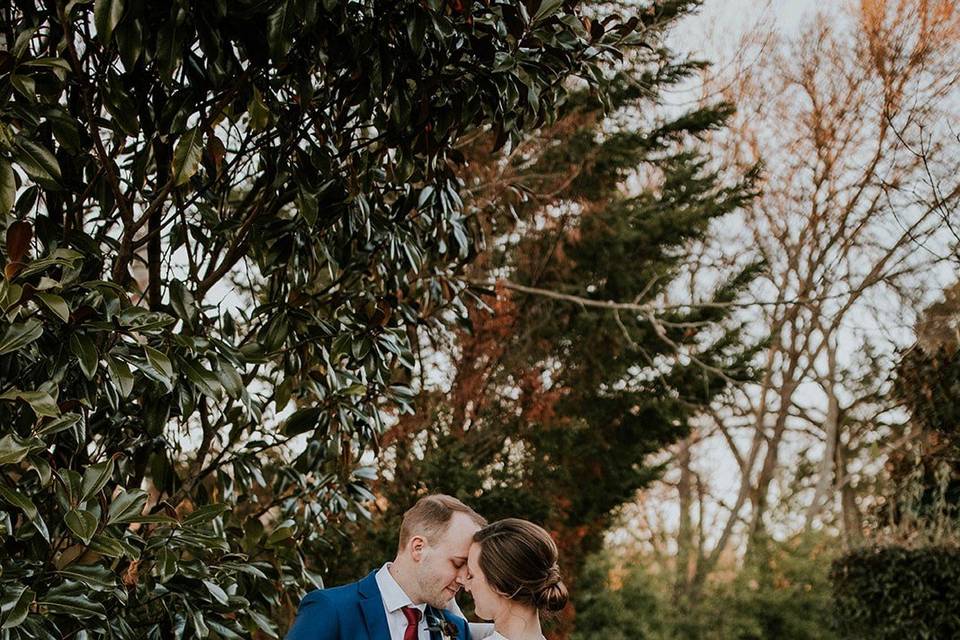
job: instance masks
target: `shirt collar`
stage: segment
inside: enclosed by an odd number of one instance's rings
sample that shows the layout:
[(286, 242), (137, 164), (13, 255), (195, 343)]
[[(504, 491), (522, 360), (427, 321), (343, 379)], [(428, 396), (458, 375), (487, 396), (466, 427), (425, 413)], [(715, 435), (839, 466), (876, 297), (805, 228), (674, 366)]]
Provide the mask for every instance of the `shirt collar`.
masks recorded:
[(423, 613), (426, 606), (424, 603), (418, 604), (414, 604), (402, 588), (396, 581), (389, 570), (391, 563), (388, 562), (377, 572), (376, 577), (377, 584), (380, 591), (383, 602), (388, 612), (393, 613), (406, 606), (412, 606), (418, 609)]

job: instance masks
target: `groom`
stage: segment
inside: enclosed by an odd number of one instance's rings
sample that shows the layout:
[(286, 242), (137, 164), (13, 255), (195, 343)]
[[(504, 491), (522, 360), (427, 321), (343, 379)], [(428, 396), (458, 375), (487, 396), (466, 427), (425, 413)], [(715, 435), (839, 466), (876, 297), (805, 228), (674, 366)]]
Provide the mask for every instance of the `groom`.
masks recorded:
[(312, 591), (303, 598), (286, 640), (437, 640), (454, 637), (458, 640), (471, 640), (469, 629), (454, 600), (466, 572), (467, 555), (474, 533), (486, 523), (485, 519), (454, 497), (437, 494), (423, 497), (405, 513), (402, 521), (396, 558), (358, 582), (335, 588)]

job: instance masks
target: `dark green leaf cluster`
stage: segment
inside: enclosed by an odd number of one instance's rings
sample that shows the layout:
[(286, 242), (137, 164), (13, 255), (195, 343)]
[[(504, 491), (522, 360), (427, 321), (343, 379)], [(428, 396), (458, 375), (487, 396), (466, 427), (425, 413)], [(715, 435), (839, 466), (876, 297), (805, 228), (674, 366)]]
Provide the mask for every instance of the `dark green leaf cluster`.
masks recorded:
[(358, 461), (382, 431), (382, 409), (409, 409), (413, 392), (403, 383), (417, 363), (409, 339), (418, 326), (462, 309), (463, 269), (476, 255), (477, 231), (462, 203), (459, 146), (466, 135), (492, 130), (501, 143), (520, 140), (533, 126), (552, 121), (573, 77), (597, 78), (638, 24), (614, 17), (588, 31), (576, 2), (358, 0), (18, 1), (0, 8), (0, 232), (5, 237), (0, 288), (0, 582), (4, 638), (278, 636), (303, 590), (320, 582), (310, 568), (332, 531), (365, 510), (370, 474)]

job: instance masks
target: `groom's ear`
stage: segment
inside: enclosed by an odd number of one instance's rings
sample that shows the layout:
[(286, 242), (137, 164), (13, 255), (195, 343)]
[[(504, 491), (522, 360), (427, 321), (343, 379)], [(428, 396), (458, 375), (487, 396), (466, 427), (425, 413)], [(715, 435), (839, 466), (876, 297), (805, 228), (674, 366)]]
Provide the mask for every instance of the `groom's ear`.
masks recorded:
[(413, 560), (419, 562), (422, 558), (423, 552), (426, 546), (426, 542), (424, 538), (420, 536), (412, 536), (408, 544), (408, 550)]

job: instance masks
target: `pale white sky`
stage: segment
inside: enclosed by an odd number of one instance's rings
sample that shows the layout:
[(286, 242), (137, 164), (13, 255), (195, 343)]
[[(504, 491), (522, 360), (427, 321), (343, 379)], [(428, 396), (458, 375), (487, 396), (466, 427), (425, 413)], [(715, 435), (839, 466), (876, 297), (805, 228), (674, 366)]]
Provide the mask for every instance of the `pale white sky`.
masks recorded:
[(839, 0), (706, 0), (700, 14), (692, 22), (706, 22), (717, 21), (718, 26), (731, 28), (735, 31), (741, 28), (744, 23), (771, 17), (783, 31), (791, 31), (819, 7), (826, 10), (840, 8), (844, 3)]
[(741, 35), (758, 24), (771, 22), (784, 34), (794, 33), (818, 10), (829, 12), (841, 8), (847, 0), (705, 0), (703, 7), (697, 14), (685, 20), (674, 33), (671, 42), (678, 50), (690, 53), (721, 64), (735, 49)]

